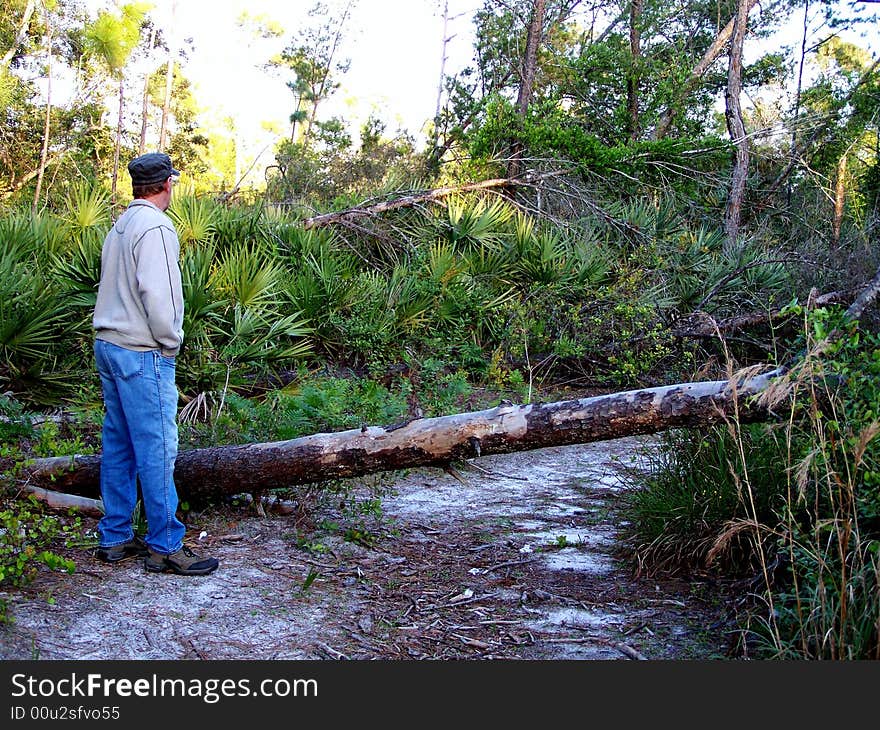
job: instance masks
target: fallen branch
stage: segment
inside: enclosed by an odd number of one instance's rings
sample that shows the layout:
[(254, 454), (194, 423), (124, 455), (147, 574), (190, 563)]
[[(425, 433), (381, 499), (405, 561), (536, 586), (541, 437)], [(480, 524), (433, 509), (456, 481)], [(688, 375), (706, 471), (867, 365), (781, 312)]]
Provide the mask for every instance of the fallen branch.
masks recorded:
[(346, 210), (323, 214), (303, 220), (301, 224), (305, 229), (320, 227), (341, 223), (357, 218), (367, 218), (389, 211), (409, 207), (436, 200), (456, 194), (496, 188), (508, 188), (518, 186), (530, 186), (541, 180), (566, 174), (567, 171), (553, 171), (540, 174), (527, 174), (518, 178), (496, 178), (463, 185), (442, 187), (382, 202), (368, 206), (351, 208)]
[[(671, 334), (677, 337), (714, 338), (724, 334), (769, 324), (791, 316), (783, 307), (769, 310), (734, 316), (716, 321), (710, 315), (699, 311), (679, 321), (676, 327), (671, 330)], [(847, 304), (853, 301), (855, 290), (829, 292), (821, 295), (811, 294), (803, 305), (805, 309), (810, 310), (830, 304)]]
[(95, 517), (102, 517), (104, 513), (102, 500), (93, 499), (77, 495), (66, 494), (39, 487), (25, 485), (23, 489), (40, 501), (44, 502), (47, 506), (55, 510), (65, 511), (73, 509), (83, 514)]

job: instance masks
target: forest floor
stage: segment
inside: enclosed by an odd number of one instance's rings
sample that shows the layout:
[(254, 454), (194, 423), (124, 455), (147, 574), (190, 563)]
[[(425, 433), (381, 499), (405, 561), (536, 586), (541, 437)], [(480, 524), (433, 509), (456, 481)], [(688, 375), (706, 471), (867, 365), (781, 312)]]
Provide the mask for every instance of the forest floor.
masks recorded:
[[(722, 659), (728, 657), (733, 628), (720, 586), (706, 580), (663, 580), (637, 575), (619, 556), (619, 528), (614, 501), (621, 491), (620, 466), (636, 464), (650, 439), (629, 439), (484, 457), (456, 477), (439, 470), (422, 469), (386, 475), (303, 496), (294, 512), (258, 514), (251, 503), (228, 504), (188, 516), (188, 545), (220, 559), (220, 568), (208, 577), (191, 577), (146, 573), (139, 559), (110, 566), (93, 559), (90, 548), (67, 550), (78, 566), (73, 575), (44, 571), (26, 588), (2, 592), (15, 623), (0, 628), (0, 659), (244, 659)], [(84, 529), (94, 531), (95, 520), (83, 517)]]

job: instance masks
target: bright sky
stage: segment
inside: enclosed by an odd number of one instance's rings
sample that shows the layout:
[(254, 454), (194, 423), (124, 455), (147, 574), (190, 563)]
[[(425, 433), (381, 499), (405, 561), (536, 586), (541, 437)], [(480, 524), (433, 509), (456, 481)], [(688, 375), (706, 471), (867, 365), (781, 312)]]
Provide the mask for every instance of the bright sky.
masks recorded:
[[(205, 122), (216, 127), (229, 117), (235, 121), (241, 164), (245, 166), (262, 152), (260, 163), (269, 163), (273, 144), (289, 132), (293, 98), (283, 79), (262, 68), (266, 61), (285, 47), (305, 24), (316, 22), (306, 16), (316, 0), (153, 0), (157, 22), (168, 30), (171, 4), (177, 5), (173, 30), (182, 38), (192, 39), (192, 50), (184, 72), (193, 83), (198, 103), (205, 109)], [(472, 62), (472, 19), (483, 0), (352, 0), (352, 11), (344, 29), (344, 45), (340, 57), (350, 59), (350, 70), (340, 79), (342, 86), (321, 108), (319, 117), (339, 116), (347, 120), (353, 136), (371, 112), (387, 124), (386, 133), (392, 134), (401, 127), (423, 142), (424, 123), (433, 117), (436, 107), (444, 39), (443, 4), (448, 1), (449, 14), (446, 74), (451, 75)], [(278, 39), (254, 39), (236, 24), (243, 11), (272, 20), (284, 27), (284, 34)], [(348, 0), (322, 0), (329, 7), (328, 18), (338, 18)], [(106, 7), (112, 0), (88, 0), (92, 5)]]
[[(183, 38), (192, 38), (194, 49), (185, 72), (196, 86), (196, 97), (202, 105), (236, 119), (242, 130), (261, 137), (261, 122), (274, 122), (283, 134), (288, 128), (294, 100), (283, 78), (275, 77), (259, 67), (286, 45), (307, 20), (306, 13), (314, 3), (277, 0), (178, 0), (176, 29)], [(350, 70), (341, 78), (342, 86), (321, 111), (320, 116), (339, 115), (350, 121), (355, 131), (373, 110), (385, 123), (390, 134), (400, 127), (418, 136), (424, 123), (435, 115), (443, 39), (442, 0), (356, 0), (344, 30), (345, 44), (341, 58), (351, 59)], [(447, 72), (458, 70), (471, 60), (471, 13), (483, 4), (478, 0), (449, 0), (450, 23), (446, 34), (454, 37), (448, 48)], [(235, 23), (244, 9), (252, 16), (264, 15), (282, 25), (286, 31), (281, 38), (266, 40), (249, 38)], [(345, 0), (327, 0), (332, 18)], [(171, 0), (156, 0), (157, 8), (169, 7)]]

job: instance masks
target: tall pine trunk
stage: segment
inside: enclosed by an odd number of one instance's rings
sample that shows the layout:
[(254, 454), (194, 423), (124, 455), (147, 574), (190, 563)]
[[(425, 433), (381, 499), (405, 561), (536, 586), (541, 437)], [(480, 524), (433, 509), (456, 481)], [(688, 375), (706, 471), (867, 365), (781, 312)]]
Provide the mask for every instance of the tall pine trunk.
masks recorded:
[[(166, 85), (163, 103), (158, 150), (164, 152), (166, 144), (168, 133), (171, 100), (172, 96), (174, 73), (174, 60), (176, 52), (176, 32), (172, 32), (166, 67)], [(173, 0), (171, 7), (171, 27), (173, 28), (176, 18), (177, 0)]]
[[(542, 36), (543, 25), (546, 8), (546, 0), (534, 0), (531, 18), (527, 34), (526, 48), (522, 63), (522, 75), (516, 105), (516, 114), (521, 120), (525, 119), (532, 94), (537, 70), (537, 58)], [(507, 178), (517, 178), (522, 173), (522, 157), (524, 150), (520, 140), (515, 139), (512, 143), (508, 165)]]
[[(676, 115), (688, 94), (705, 74), (713, 63), (719, 56), (732, 35), (736, 20), (735, 15), (718, 34), (713, 42), (693, 69), (687, 80), (676, 89), (674, 98), (664, 110), (657, 125), (654, 136), (657, 140), (665, 137), (671, 127)], [(749, 12), (758, 0), (746, 0)]]
[(628, 135), (631, 142), (635, 142), (639, 138), (640, 132), (639, 105), (639, 88), (641, 57), (640, 34), (640, 25), (643, 6), (643, 0), (631, 0), (630, 9), (630, 66), (627, 76), (627, 115), (629, 127)]
[(10, 64), (16, 52), (26, 38), (31, 18), (35, 10), (35, 4), (34, 0), (28, 0), (27, 4), (24, 10), (17, 34), (11, 45), (4, 54), (1, 66), (5, 68)]
[[(805, 66), (806, 48), (808, 33), (810, 0), (805, 0), (804, 5), (803, 28), (801, 38), (801, 46), (794, 107), (792, 118), (792, 128), (789, 155), (789, 163), (793, 165), (795, 163), (797, 154), (797, 137), (798, 119), (800, 112), (804, 67)], [(791, 203), (792, 186), (789, 178), (787, 185), (786, 198), (789, 206)]]
[(115, 206), (117, 198), (118, 171), (121, 146), (121, 141), (123, 126), (124, 102), (124, 79), (120, 77), (119, 84), (119, 92), (118, 115), (113, 164), (111, 188), (111, 205)]
[(729, 246), (735, 246), (738, 237), (749, 162), (749, 146), (742, 115), (740, 99), (742, 84), (742, 61), (744, 40), (746, 31), (750, 0), (739, 0), (730, 46), (727, 89), (725, 98), (727, 126), (731, 141), (735, 146), (735, 159), (725, 217), (725, 229)]
[(840, 244), (841, 231), (845, 205), (846, 193), (845, 181), (847, 172), (847, 154), (845, 151), (839, 159), (836, 172), (836, 180), (834, 202), (834, 211), (832, 229), (832, 245), (833, 249), (839, 248)]
[[(150, 72), (149, 65), (145, 74), (142, 97), (141, 124), (139, 143), (139, 155), (146, 153), (146, 140), (148, 125), (148, 112), (149, 92)], [(155, 32), (155, 28), (151, 28), (148, 43), (147, 54), (148, 64), (151, 59), (154, 44)]]
[(448, 46), (450, 38), (447, 36), (449, 19), (449, 13), (448, 0), (444, 0), (443, 5), (443, 33), (441, 59), (435, 110), (431, 145), (432, 155), (437, 150), (439, 141), (439, 123), (442, 101), (444, 86), (446, 65), (448, 58)]
[(36, 215), (40, 200), (45, 169), (47, 162), (51, 123), (52, 95), (53, 62), (52, 41), (52, 27), (49, 10), (45, 9), (45, 20), (47, 28), (47, 85), (46, 110), (41, 153), (33, 204), (33, 211)]

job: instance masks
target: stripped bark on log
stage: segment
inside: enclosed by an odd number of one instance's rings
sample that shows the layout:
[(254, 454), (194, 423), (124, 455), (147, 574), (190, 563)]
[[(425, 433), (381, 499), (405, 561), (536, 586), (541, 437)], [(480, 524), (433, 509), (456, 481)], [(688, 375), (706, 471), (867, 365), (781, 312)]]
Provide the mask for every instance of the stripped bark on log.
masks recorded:
[[(773, 415), (751, 397), (764, 391), (778, 370), (738, 382), (720, 381), (686, 383), (545, 404), (505, 405), (487, 410), (414, 420), (402, 424), (312, 435), (285, 441), (204, 448), (180, 452), (174, 475), (181, 495), (188, 499), (208, 499), (245, 492), (260, 493), (270, 489), (417, 467), (447, 467), (451, 462), (487, 455), (606, 440), (651, 433), (678, 427), (702, 427), (720, 422), (734, 414), (743, 422), (769, 419)], [(100, 455), (35, 459), (25, 470), (30, 485), (49, 485), (76, 494), (98, 494)]]

